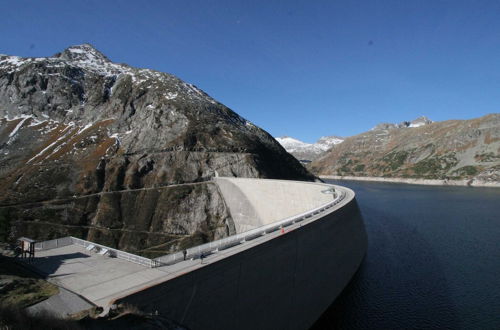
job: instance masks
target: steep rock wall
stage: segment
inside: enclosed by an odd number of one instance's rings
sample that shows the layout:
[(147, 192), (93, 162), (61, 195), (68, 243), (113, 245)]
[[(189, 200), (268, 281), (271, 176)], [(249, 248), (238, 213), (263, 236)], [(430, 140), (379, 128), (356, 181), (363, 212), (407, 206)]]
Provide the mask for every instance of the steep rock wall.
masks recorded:
[[(150, 222), (149, 214), (129, 210), (131, 206), (139, 207), (152, 202), (155, 197), (145, 197), (128, 190), (167, 187), (171, 185), (207, 182), (215, 175), (310, 180), (315, 179), (266, 132), (246, 120), (196, 87), (170, 74), (113, 63), (89, 44), (71, 47), (51, 57), (33, 58), (0, 55), (0, 197), (2, 240), (12, 240), (17, 235), (27, 235), (37, 239), (51, 238), (68, 230), (65, 226), (72, 226), (74, 235), (134, 251), (140, 251), (161, 244), (154, 230), (145, 231), (146, 238), (137, 239), (126, 231), (130, 222), (144, 229)], [(189, 198), (176, 200), (174, 210), (182, 221), (191, 221), (193, 225), (184, 227), (183, 235), (191, 235), (193, 242), (218, 237), (232, 227), (228, 216), (222, 211), (225, 207), (217, 191), (207, 188), (199, 191), (194, 189)], [(103, 234), (103, 230), (85, 228), (104, 221), (98, 216), (106, 211), (114, 227), (111, 233)], [(163, 218), (166, 227), (163, 244), (170, 241), (169, 235), (177, 230), (176, 225)], [(61, 200), (82, 199), (84, 206), (74, 207)], [(47, 211), (54, 202), (60, 206), (56, 216)], [(113, 192), (105, 203), (94, 195)], [(228, 224), (226, 229), (218, 232), (220, 223)], [(120, 213), (126, 208), (130, 214), (125, 217)], [(210, 233), (201, 227), (206, 222)], [(198, 232), (205, 232), (205, 236), (196, 236)]]

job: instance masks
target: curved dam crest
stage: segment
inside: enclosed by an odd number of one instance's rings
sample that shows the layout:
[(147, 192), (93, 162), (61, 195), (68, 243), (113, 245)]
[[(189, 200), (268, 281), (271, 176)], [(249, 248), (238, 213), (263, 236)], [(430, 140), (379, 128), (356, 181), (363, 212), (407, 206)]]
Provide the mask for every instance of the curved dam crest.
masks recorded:
[(219, 187), (233, 219), (237, 233), (241, 233), (287, 218), (297, 215), (322, 206), (332, 201), (333, 197), (332, 193), (328, 190), (328, 186), (316, 183), (303, 182), (279, 180), (273, 180), (238, 178), (222, 178), (218, 177), (215, 181)]
[[(98, 244), (69, 237), (52, 242), (40, 242), (41, 249), (31, 264), (47, 274), (51, 281), (97, 305), (108, 308), (114, 304), (125, 303), (137, 306), (140, 310), (165, 316), (191, 329), (307, 329), (315, 322), (340, 293), (357, 270), (366, 252), (367, 238), (363, 221), (353, 191), (344, 187), (318, 183), (276, 180), (229, 178), (216, 178), (215, 181), (235, 222), (237, 234), (227, 239), (243, 237), (242, 241), (216, 249), (205, 255), (189, 254), (187, 259), (168, 264), (160, 262), (163, 257), (151, 260), (116, 251), (115, 258), (90, 251)], [(51, 257), (59, 263), (51, 268)], [(100, 245), (98, 251), (102, 252), (107, 248)], [(149, 261), (155, 262), (148, 266)]]
[(316, 208), (332, 201), (333, 195), (325, 192), (333, 187), (338, 191), (343, 191), (345, 196), (342, 202), (299, 223), (292, 225), (281, 231), (277, 231), (207, 257), (200, 267), (168, 281), (116, 300), (115, 303), (128, 303), (141, 306), (147, 310), (165, 315), (192, 329), (308, 329), (337, 297), (357, 270), (365, 254), (367, 246), (367, 236), (354, 192), (347, 188), (325, 184), (278, 180), (231, 178), (215, 178), (233, 217), (238, 233), (253, 229)]

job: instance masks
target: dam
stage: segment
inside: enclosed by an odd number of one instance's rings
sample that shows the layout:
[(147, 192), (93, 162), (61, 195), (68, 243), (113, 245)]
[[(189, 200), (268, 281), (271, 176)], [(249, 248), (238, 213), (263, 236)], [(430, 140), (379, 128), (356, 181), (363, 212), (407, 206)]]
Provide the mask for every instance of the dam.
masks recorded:
[[(96, 305), (108, 309), (114, 305), (124, 303), (137, 306), (140, 310), (165, 316), (191, 329), (308, 329), (342, 291), (358, 268), (366, 252), (367, 238), (363, 222), (353, 191), (342, 186), (308, 182), (218, 177), (214, 178), (235, 223), (236, 234), (223, 239), (187, 249), (185, 253), (179, 252), (153, 259), (149, 259), (72, 237), (36, 243), (36, 256), (30, 265), (73, 296), (74, 300), (81, 299), (81, 304), (72, 304), (77, 306)], [(51, 308), (42, 302), (38, 309)], [(69, 304), (58, 303), (66, 309)]]

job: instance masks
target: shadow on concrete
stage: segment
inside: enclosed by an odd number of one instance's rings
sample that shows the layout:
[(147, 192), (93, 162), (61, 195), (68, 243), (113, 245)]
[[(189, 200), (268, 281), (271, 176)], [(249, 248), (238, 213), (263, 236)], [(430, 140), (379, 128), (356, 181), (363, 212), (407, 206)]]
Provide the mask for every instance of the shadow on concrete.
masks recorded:
[(53, 275), (60, 267), (63, 264), (70, 260), (79, 259), (90, 258), (90, 256), (80, 252), (72, 253), (51, 256), (43, 257), (37, 257), (28, 264), (39, 272), (44, 275), (53, 277), (57, 276), (61, 276), (64, 274)]

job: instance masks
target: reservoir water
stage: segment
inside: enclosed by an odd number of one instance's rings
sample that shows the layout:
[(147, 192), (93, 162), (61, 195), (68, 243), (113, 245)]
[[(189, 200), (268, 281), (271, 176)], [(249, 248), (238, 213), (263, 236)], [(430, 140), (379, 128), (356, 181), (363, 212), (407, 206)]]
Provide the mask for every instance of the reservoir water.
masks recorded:
[(354, 190), (364, 219), (369, 241), (367, 254), (359, 270), (342, 293), (311, 329), (500, 329), (500, 189), (494, 188), (446, 187), (332, 180), (328, 182), (346, 186)]

